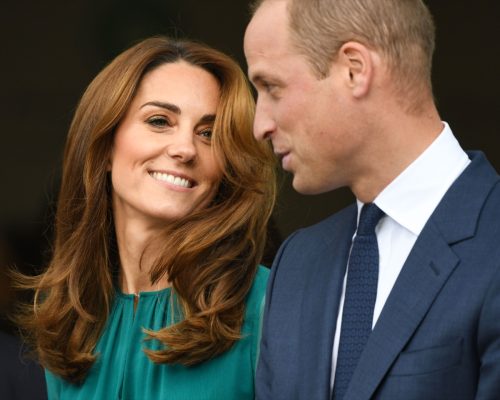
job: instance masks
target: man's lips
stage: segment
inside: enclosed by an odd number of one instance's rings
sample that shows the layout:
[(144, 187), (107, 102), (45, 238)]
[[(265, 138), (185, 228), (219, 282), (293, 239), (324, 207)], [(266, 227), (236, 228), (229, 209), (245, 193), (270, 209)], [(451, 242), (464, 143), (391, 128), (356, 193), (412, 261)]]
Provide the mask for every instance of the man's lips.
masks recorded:
[(288, 170), (290, 157), (291, 154), (290, 151), (280, 150), (276, 151), (275, 152), (275, 153), (278, 158), (281, 162), (283, 169)]
[(274, 149), (273, 149), (276, 156), (280, 159), (287, 155), (289, 152), (289, 151), (284, 149), (280, 149), (275, 147)]

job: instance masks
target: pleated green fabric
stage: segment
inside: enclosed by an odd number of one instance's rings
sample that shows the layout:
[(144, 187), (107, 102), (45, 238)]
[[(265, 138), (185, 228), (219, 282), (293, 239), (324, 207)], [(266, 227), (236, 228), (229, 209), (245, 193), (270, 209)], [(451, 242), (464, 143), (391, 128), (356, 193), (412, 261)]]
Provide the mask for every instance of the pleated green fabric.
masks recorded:
[(134, 296), (121, 293), (117, 293), (104, 331), (96, 347), (97, 360), (82, 385), (72, 385), (46, 370), (49, 400), (112, 400), (116, 399), (137, 400), (159, 399), (184, 400), (249, 400), (254, 398), (254, 378), (258, 352), (264, 296), (269, 272), (267, 268), (260, 266), (251, 290), (247, 297), (245, 317), (242, 332), (243, 337), (227, 352), (215, 358), (196, 366), (190, 367), (175, 365), (158, 365), (150, 361), (143, 351), (144, 348), (157, 349), (161, 346), (157, 341), (144, 341), (143, 328), (156, 330), (171, 324), (174, 316), (170, 299), (172, 293), (169, 288), (159, 291), (141, 293), (134, 313)]

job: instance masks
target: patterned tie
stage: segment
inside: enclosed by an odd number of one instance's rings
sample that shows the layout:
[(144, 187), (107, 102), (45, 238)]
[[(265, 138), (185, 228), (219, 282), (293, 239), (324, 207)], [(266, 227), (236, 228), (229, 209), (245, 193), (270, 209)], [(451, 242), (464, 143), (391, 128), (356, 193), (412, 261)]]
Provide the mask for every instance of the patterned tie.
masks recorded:
[(378, 246), (374, 228), (384, 213), (374, 203), (367, 203), (362, 208), (356, 236), (353, 243), (349, 259), (345, 298), (342, 319), (341, 332), (333, 392), (333, 400), (342, 400), (346, 391), (361, 354), (372, 330), (373, 314), (377, 291), (379, 260)]

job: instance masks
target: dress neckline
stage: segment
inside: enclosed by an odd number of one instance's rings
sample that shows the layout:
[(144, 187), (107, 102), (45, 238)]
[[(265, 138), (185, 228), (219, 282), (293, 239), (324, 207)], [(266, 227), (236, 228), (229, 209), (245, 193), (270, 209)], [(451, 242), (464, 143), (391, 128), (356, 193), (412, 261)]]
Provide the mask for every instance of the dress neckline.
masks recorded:
[(152, 291), (144, 291), (137, 293), (124, 293), (120, 288), (116, 287), (115, 288), (115, 292), (117, 296), (126, 299), (130, 299), (148, 297), (169, 294), (171, 290), (171, 286), (163, 289)]

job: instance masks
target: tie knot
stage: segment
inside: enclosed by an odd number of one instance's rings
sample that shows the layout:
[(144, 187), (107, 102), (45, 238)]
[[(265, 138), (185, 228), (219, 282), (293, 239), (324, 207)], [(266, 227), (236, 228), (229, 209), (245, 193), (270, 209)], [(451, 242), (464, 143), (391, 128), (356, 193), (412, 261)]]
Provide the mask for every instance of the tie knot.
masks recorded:
[(385, 213), (377, 207), (374, 203), (368, 203), (363, 205), (360, 217), (357, 231), (357, 235), (366, 235), (373, 234), (376, 226), (378, 222)]

